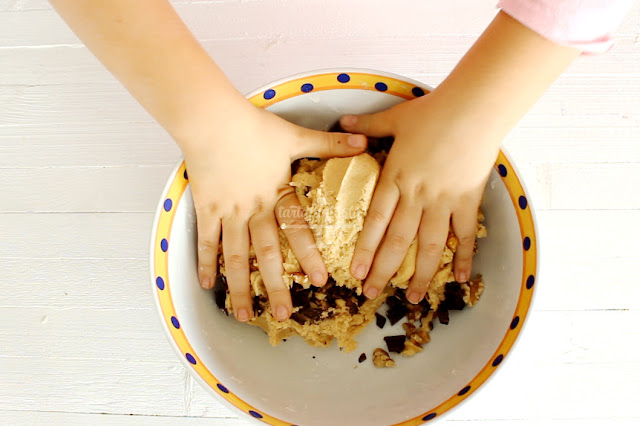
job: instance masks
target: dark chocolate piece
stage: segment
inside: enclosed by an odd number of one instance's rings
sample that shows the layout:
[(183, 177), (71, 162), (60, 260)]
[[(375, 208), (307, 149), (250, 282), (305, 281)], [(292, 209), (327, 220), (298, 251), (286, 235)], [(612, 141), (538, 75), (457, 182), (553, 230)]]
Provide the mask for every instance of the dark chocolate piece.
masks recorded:
[(383, 337), (387, 345), (389, 352), (401, 353), (404, 349), (405, 339), (406, 341), (406, 337), (403, 333), (403, 335), (389, 336)]
[(215, 302), (218, 308), (222, 310), (228, 315), (228, 313), (225, 307), (226, 296), (227, 292), (227, 288), (226, 277), (221, 274), (217, 276), (213, 291)]
[(378, 313), (376, 311), (375, 315), (376, 319), (376, 325), (381, 329), (385, 326), (386, 322), (386, 318)]
[(360, 363), (364, 362), (367, 358), (366, 354), (364, 353), (363, 353), (359, 356), (358, 361)]
[(464, 292), (459, 283), (455, 282), (450, 282), (445, 285), (445, 299), (442, 303), (447, 310), (462, 310), (466, 305), (463, 299)]
[(437, 312), (438, 318), (440, 323), (444, 325), (448, 325), (449, 323), (449, 313), (447, 309), (440, 308)]
[[(387, 304), (389, 305), (389, 309), (387, 310), (386, 315), (390, 322), (392, 326), (405, 317), (408, 312), (407, 306), (403, 304), (397, 299), (393, 296), (387, 299)], [(389, 304), (389, 300), (393, 301)]]

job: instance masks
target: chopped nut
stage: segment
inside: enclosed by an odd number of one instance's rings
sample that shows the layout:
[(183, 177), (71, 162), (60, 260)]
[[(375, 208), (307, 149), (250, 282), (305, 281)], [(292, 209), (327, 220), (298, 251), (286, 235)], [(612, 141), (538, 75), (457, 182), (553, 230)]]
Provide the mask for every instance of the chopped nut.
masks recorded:
[(422, 351), (423, 350), (421, 346), (417, 344), (412, 340), (406, 340), (404, 349), (401, 353), (401, 355), (406, 356), (412, 356)]
[(324, 300), (326, 298), (326, 294), (322, 293), (316, 293), (315, 296), (316, 299), (320, 300)]
[(458, 238), (457, 238), (454, 234), (450, 233), (447, 239), (446, 245), (451, 251), (455, 252), (457, 249), (459, 242)]
[(376, 348), (373, 353), (373, 363), (376, 368), (386, 368), (395, 366), (395, 362), (389, 355), (386, 351), (381, 348)]
[(476, 304), (482, 294), (484, 290), (484, 283), (481, 275), (479, 275), (475, 278), (470, 280), (468, 283), (462, 284), (463, 294), (463, 300), (468, 306), (472, 306)]
[(337, 307), (340, 308), (344, 308), (346, 305), (346, 301), (342, 299), (337, 299), (335, 302)]

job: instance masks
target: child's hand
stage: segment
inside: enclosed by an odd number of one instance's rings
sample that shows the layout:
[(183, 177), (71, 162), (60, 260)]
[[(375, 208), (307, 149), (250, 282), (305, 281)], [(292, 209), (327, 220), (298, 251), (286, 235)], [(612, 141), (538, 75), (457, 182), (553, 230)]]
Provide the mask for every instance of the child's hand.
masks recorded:
[(488, 175), (497, 155), (497, 140), (501, 140), (502, 134), (495, 134), (483, 116), (468, 114), (437, 92), (396, 106), (386, 111), (372, 115), (346, 116), (341, 119), (341, 125), (345, 130), (375, 137), (395, 136), (395, 141), (384, 166), (357, 244), (350, 271), (358, 279), (366, 279), (363, 292), (370, 298), (376, 297), (397, 271), (414, 237), (418, 236), (416, 271), (410, 282), (407, 294), (408, 301), (417, 303), (424, 297), (430, 282), (438, 268), (448, 234), (450, 219), (459, 242), (454, 261), (456, 281), (465, 282), (470, 278), (477, 222), (477, 212)]
[(273, 315), (280, 320), (288, 318), (292, 311), (290, 292), (282, 280), (283, 270), (277, 221), (288, 224), (284, 232), (303, 269), (315, 286), (323, 286), (326, 282), (328, 275), (312, 235), (301, 214), (287, 214), (276, 217), (274, 210), (302, 209), (289, 185), (292, 161), (302, 157), (328, 157), (357, 155), (366, 148), (366, 138), (362, 136), (309, 130), (292, 124), (268, 112), (256, 108), (244, 101), (229, 105), (226, 116), (228, 120), (217, 120), (218, 126), (211, 126), (207, 121), (198, 129), (192, 129), (190, 141), (181, 141), (188, 171), (197, 217), (198, 247), (198, 272), (201, 286), (209, 290), (214, 285), (217, 268), (218, 247), (221, 233), (227, 281), (236, 318), (241, 321), (249, 321), (253, 314), (252, 300), (250, 296), (248, 255), (250, 241), (254, 246), (259, 266), (269, 297)]

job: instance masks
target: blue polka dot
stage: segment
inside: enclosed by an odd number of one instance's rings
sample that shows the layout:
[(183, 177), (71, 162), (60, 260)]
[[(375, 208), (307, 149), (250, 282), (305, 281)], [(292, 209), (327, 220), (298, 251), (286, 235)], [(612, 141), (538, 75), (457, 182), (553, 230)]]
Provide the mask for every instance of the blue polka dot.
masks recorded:
[(164, 280), (160, 277), (157, 277), (156, 279), (156, 283), (157, 287), (161, 290), (164, 290), (165, 286)]
[(379, 91), (383, 92), (387, 90), (388, 88), (386, 84), (382, 82), (379, 82), (375, 84), (375, 88)]
[(229, 391), (226, 387), (219, 383), (218, 382), (217, 386), (219, 390), (225, 393), (229, 393)]
[(471, 388), (472, 387), (468, 385), (459, 391), (458, 395), (461, 396), (466, 395), (464, 394), (468, 393)]
[(350, 81), (350, 77), (348, 74), (342, 73), (337, 76), (337, 80), (341, 83), (346, 83)]
[(499, 354), (494, 360), (492, 364), (493, 367), (497, 367), (502, 361), (504, 357), (502, 354)]
[(515, 316), (517, 317), (514, 317), (510, 325), (510, 329), (513, 330), (518, 326), (520, 320), (519, 316)]
[(263, 417), (261, 414), (255, 411), (251, 410), (249, 410), (249, 414), (250, 414), (254, 417), (259, 419)]
[(527, 289), (531, 289), (533, 287), (535, 280), (535, 279), (534, 275), (529, 275), (526, 282), (526, 287)]
[(416, 97), (421, 97), (425, 95), (425, 93), (423, 89), (419, 87), (414, 87), (412, 90), (412, 94)]
[(275, 97), (276, 93), (275, 90), (271, 89), (266, 90), (263, 95), (264, 99), (269, 100)]
[(525, 251), (527, 251), (529, 250), (531, 245), (531, 241), (529, 237), (525, 237), (523, 241), (523, 247)]
[(181, 328), (180, 327), (180, 325), (178, 319), (174, 316), (172, 316), (171, 319), (172, 325), (177, 329)]
[(162, 239), (160, 245), (161, 248), (163, 252), (166, 252), (168, 249), (168, 241), (166, 239)]
[(500, 176), (504, 178), (505, 177), (507, 176), (507, 170), (505, 166), (501, 164), (499, 166), (498, 164), (498, 169)]
[(431, 420), (437, 416), (437, 413), (430, 413), (422, 418), (423, 421), (427, 421)]
[(172, 200), (169, 198), (165, 200), (164, 205), (164, 209), (167, 213), (168, 212), (171, 210), (172, 206)]
[(188, 176), (186, 168), (183, 174), (184, 179), (187, 180), (188, 180)]
[(193, 355), (189, 353), (186, 353), (186, 358), (189, 362), (190, 363), (194, 365), (196, 364), (196, 361)]
[(312, 84), (308, 83), (306, 83), (301, 86), (301, 91), (305, 93), (311, 92), (313, 89), (314, 88)]
[(527, 200), (525, 196), (520, 196), (519, 199), (519, 205), (522, 210), (526, 209), (528, 202), (527, 204)]

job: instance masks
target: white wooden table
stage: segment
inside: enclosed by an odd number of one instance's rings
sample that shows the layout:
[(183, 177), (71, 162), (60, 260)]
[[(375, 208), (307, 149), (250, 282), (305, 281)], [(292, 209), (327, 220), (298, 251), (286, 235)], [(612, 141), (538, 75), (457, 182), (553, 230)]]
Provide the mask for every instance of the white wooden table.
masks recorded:
[[(152, 299), (148, 274), (148, 244), (154, 209), (168, 173), (180, 155), (173, 142), (84, 47), (44, 0), (0, 0), (0, 423), (206, 424), (223, 425), (249, 424), (202, 389), (186, 373), (164, 337)], [(543, 241), (543, 270), (528, 327), (500, 373), (442, 423), (483, 425), (636, 425), (640, 420), (640, 363), (637, 352), (640, 330), (640, 7), (636, 7), (619, 30), (617, 46), (605, 55), (580, 58), (530, 112), (504, 143), (520, 168), (536, 204)], [(243, 93), (291, 73), (333, 66), (364, 67), (396, 72), (437, 86), (495, 14), (495, 1), (269, 0), (204, 0), (173, 2), (196, 35)]]

